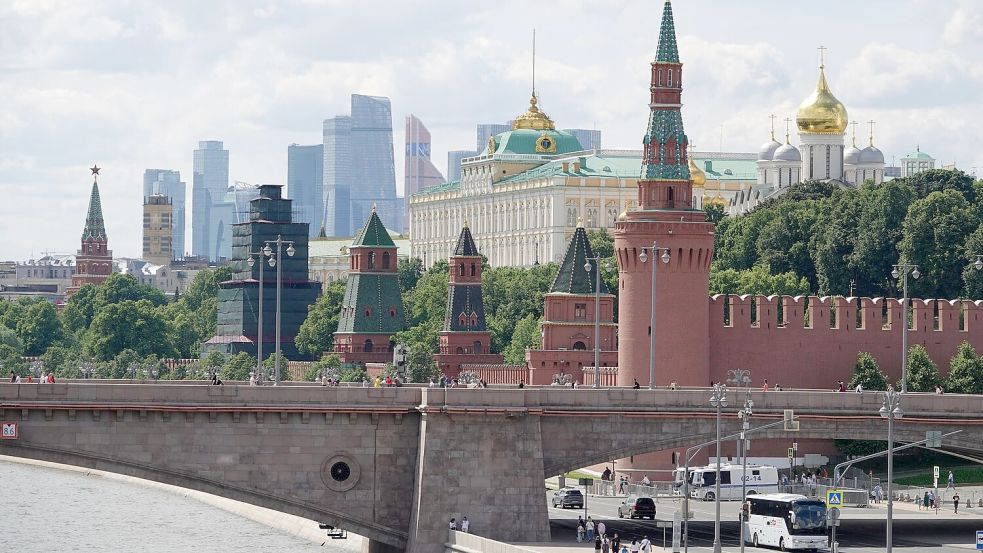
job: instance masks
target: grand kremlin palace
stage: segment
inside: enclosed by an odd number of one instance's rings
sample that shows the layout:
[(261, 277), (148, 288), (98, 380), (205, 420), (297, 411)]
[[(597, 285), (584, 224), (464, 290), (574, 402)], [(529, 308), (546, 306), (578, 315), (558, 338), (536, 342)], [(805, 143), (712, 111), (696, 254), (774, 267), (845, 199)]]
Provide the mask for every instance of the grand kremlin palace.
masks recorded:
[[(580, 220), (586, 229), (613, 229), (618, 217), (636, 207), (642, 150), (584, 150), (573, 134), (556, 129), (553, 121), (537, 107), (537, 98), (533, 94), (528, 110), (514, 120), (512, 130), (489, 137), (486, 148), (480, 155), (462, 160), (461, 179), (425, 189), (413, 196), (410, 202), (410, 257), (420, 257), (427, 267), (448, 256), (453, 249), (463, 226), (469, 225), (479, 249), (487, 256), (491, 266), (526, 266), (560, 260)], [(690, 160), (695, 208), (711, 201), (726, 206), (737, 195), (755, 185), (758, 172), (756, 154), (692, 152)]]

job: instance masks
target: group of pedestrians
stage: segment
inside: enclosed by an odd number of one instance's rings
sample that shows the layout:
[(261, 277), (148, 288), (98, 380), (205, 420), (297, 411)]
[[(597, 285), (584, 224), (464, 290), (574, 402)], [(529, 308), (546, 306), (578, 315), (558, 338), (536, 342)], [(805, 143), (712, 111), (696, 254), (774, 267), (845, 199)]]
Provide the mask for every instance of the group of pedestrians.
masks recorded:
[[(466, 533), (470, 533), (470, 522), (467, 516), (464, 516), (460, 524), (460, 531)], [(449, 530), (458, 530), (458, 526), (457, 522), (455, 518), (451, 518), (449, 522)]]
[(589, 515), (585, 521), (582, 517), (578, 517), (577, 528), (577, 543), (593, 543), (595, 552), (600, 553), (651, 553), (652, 545), (647, 535), (640, 540), (634, 537), (629, 543), (621, 538), (618, 532), (613, 532), (609, 534), (609, 530), (603, 521), (595, 523)]
[[(27, 378), (25, 382), (20, 375), (11, 370), (10, 375), (10, 383), (35, 383), (34, 376), (28, 373)], [(53, 384), (57, 382), (53, 373), (49, 371), (47, 374), (42, 373), (38, 378), (39, 379), (35, 382), (39, 384)]]

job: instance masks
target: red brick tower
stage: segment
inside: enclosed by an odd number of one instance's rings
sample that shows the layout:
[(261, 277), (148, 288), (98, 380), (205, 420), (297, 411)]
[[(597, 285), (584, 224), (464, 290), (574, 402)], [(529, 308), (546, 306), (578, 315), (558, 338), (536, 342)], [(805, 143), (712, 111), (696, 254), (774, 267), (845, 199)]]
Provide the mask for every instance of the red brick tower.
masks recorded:
[(448, 298), (443, 329), (440, 333), (440, 352), (435, 358), (439, 371), (454, 379), (467, 364), (502, 364), (503, 356), (490, 353), (490, 333), (487, 329), (483, 305), (483, 299), (481, 287), (482, 259), (472, 237), (469, 227), (465, 223), (449, 262), (449, 279)]
[[(714, 224), (706, 222), (704, 211), (693, 209), (692, 185), (687, 156), (688, 139), (684, 131), (681, 113), (682, 69), (677, 50), (671, 5), (667, 0), (664, 9), (656, 58), (651, 64), (650, 116), (643, 146), (642, 174), (638, 184), (638, 209), (624, 214), (616, 225), (614, 234), (621, 289), (619, 293), (619, 385), (631, 385), (635, 377), (644, 385), (649, 382), (651, 299), (653, 267), (657, 274), (655, 352), (655, 384), (662, 387), (674, 381), (682, 385), (705, 385), (709, 382), (708, 325), (708, 279), (713, 250)], [(664, 250), (668, 252), (668, 263), (663, 263)]]
[(112, 251), (108, 250), (108, 242), (102, 213), (100, 196), (97, 181), (99, 167), (95, 166), (90, 169), (94, 178), (86, 220), (81, 240), (81, 248), (77, 251), (75, 272), (72, 278), (72, 284), (66, 291), (66, 299), (71, 296), (86, 284), (100, 284), (105, 281), (112, 272), (113, 266)]

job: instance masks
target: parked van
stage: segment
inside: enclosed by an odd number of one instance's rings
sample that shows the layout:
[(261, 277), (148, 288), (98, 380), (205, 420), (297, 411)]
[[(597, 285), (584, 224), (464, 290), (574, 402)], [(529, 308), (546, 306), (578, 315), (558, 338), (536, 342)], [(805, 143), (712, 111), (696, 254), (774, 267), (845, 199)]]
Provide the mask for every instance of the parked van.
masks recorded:
[[(721, 500), (742, 500), (742, 478), (744, 478), (746, 494), (751, 495), (767, 493), (775, 493), (779, 491), (778, 471), (776, 467), (763, 465), (747, 465), (721, 464), (720, 469), (720, 490)], [(690, 497), (707, 501), (714, 501), (716, 497), (716, 465), (709, 465), (700, 467), (690, 467), (689, 484)], [(674, 493), (679, 494), (684, 493), (684, 468), (677, 468), (674, 475)]]

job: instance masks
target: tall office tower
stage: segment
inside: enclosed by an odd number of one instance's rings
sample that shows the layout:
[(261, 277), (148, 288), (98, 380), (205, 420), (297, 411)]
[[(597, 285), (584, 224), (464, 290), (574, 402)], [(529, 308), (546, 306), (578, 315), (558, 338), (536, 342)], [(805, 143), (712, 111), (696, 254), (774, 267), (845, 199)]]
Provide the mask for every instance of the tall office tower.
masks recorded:
[(195, 256), (207, 256), (210, 261), (218, 261), (231, 255), (231, 225), (236, 222), (234, 206), (225, 201), (229, 183), (229, 151), (224, 149), (223, 141), (200, 141), (198, 149), (194, 151), (192, 195), (194, 200), (192, 208), (193, 252)]
[(324, 205), (323, 220), (326, 236), (348, 236), (352, 234), (350, 196), (353, 179), (351, 130), (352, 120), (351, 116), (340, 115), (323, 121), (323, 200)]
[(405, 146), (404, 197), (406, 201), (404, 205), (403, 230), (409, 229), (409, 198), (417, 192), (435, 185), (442, 184), (445, 180), (431, 160), (431, 136), (428, 130), (420, 120), (412, 114), (406, 117)]
[(512, 130), (511, 124), (504, 124), (487, 123), (483, 124), (477, 124), (476, 129), (476, 151), (479, 153), (483, 152), (487, 147), (489, 138), (504, 132)]
[(294, 221), (309, 223), (310, 237), (316, 237), (322, 228), (324, 211), (323, 169), (324, 151), (323, 144), (305, 146), (291, 143), (288, 147), (287, 195), (293, 201)]
[(155, 265), (169, 265), (174, 257), (172, 249), (173, 245), (173, 232), (172, 201), (167, 195), (156, 194), (144, 197), (143, 212), (143, 241), (142, 256), (143, 260)]
[(351, 97), (351, 111), (352, 123), (351, 132), (353, 179), (353, 186), (351, 190), (352, 217), (353, 221), (363, 221), (368, 218), (373, 206), (387, 228), (403, 231), (403, 218), (402, 203), (396, 195), (391, 105), (389, 98), (354, 94)]
[(585, 129), (564, 129), (564, 131), (573, 134), (581, 144), (584, 150), (597, 150), (601, 149), (601, 130)]
[(172, 248), (174, 259), (181, 259), (185, 257), (186, 251), (186, 183), (181, 181), (179, 171), (163, 169), (146, 169), (144, 174), (143, 187), (143, 197), (147, 198), (158, 194), (166, 196), (170, 199), (172, 208), (173, 233), (172, 240)]
[(461, 174), (461, 161), (466, 158), (476, 156), (480, 152), (465, 150), (454, 150), (447, 153), (447, 181), (450, 182), (460, 180)]

